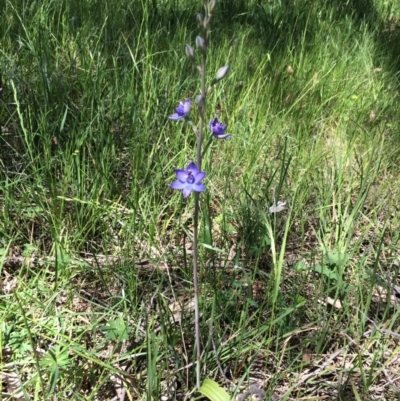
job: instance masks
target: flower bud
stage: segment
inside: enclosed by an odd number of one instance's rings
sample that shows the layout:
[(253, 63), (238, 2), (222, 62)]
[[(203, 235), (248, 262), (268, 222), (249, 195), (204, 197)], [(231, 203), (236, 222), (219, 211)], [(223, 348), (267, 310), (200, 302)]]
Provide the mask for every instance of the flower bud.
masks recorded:
[(196, 16), (197, 24), (198, 22), (199, 26), (203, 26), (203, 22), (204, 18), (202, 14), (200, 13), (199, 12)]
[(227, 65), (218, 69), (215, 80), (218, 81), (224, 78), (226, 75), (229, 69), (229, 66)]
[(203, 27), (204, 29), (208, 29), (210, 20), (210, 16), (206, 16), (203, 21)]
[(190, 45), (186, 44), (185, 47), (185, 52), (188, 59), (192, 59), (193, 60), (195, 56), (194, 55), (194, 50)]
[(205, 97), (201, 94), (200, 94), (196, 96), (195, 101), (195, 102), (199, 108), (200, 108), (204, 107), (205, 103)]
[(216, 4), (216, 0), (210, 0), (210, 2), (208, 4), (208, 14), (211, 15), (214, 8)]
[(205, 52), (207, 50), (205, 41), (202, 37), (198, 36), (196, 38), (196, 45), (201, 51)]
[(369, 121), (372, 122), (375, 120), (376, 116), (376, 114), (374, 110), (372, 109), (370, 112), (369, 117)]

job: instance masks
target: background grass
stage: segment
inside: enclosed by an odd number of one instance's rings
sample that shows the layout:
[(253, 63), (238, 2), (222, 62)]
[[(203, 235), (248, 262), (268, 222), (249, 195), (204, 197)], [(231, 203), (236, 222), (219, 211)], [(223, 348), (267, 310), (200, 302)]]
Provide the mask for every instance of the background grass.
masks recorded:
[[(202, 9), (199, 1), (6, 1), (0, 9), (0, 85), (3, 89), (0, 105), (0, 183), (1, 299), (2, 399), (111, 400), (125, 387), (125, 399), (137, 400), (184, 399), (194, 386), (191, 263), (191, 204), (169, 188), (176, 168), (183, 168), (194, 156), (195, 138), (188, 126), (166, 120), (180, 100), (195, 96), (199, 83), (196, 71), (185, 58), (184, 43), (193, 44), (197, 31), (195, 16)], [(229, 0), (218, 2), (213, 19), (209, 64), (210, 76), (221, 66), (229, 63), (232, 72), (208, 97), (208, 115), (225, 121), (234, 139), (216, 144), (205, 164), (207, 192), (203, 197), (203, 239), (201, 277), (202, 297), (203, 375), (220, 381), (233, 395), (255, 380), (266, 390), (266, 399), (290, 399), (314, 397), (342, 400), (394, 399), (399, 396), (397, 284), (400, 264), (398, 207), (400, 135), (399, 87), (400, 7), (395, 0), (314, 1)], [(287, 210), (277, 215), (267, 213), (270, 205), (279, 200), (287, 200)]]

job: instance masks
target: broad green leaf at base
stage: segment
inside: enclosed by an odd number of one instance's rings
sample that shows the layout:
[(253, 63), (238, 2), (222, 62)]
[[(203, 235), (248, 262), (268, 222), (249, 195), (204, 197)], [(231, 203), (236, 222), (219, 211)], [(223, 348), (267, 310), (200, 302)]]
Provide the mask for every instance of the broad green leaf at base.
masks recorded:
[(212, 401), (229, 401), (232, 399), (231, 398), (227, 392), (222, 388), (214, 381), (210, 379), (205, 379), (202, 385), (198, 391)]

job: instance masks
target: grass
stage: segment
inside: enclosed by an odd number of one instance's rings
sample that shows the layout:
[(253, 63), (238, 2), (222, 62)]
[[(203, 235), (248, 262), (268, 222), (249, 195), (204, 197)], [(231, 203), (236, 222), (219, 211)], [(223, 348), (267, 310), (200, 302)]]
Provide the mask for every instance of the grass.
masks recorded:
[[(197, 32), (195, 15), (201, 8), (200, 1), (55, 1), (7, 2), (0, 12), (0, 85), (4, 90), (0, 104), (1, 144), (0, 170), (1, 342), (2, 400), (35, 400), (161, 400), (200, 399), (191, 392), (195, 384), (191, 268), (192, 204), (170, 190), (175, 168), (183, 168), (194, 156), (195, 139), (188, 126), (167, 121), (178, 101), (193, 96), (198, 88), (196, 72), (185, 58), (184, 43), (193, 44)], [(400, 9), (395, 0), (356, 0), (345, 2), (321, 1), (234, 0), (217, 3), (212, 35), (210, 72), (228, 63), (232, 72), (208, 97), (208, 112), (226, 122), (233, 139), (216, 145), (204, 167), (208, 174), (203, 212), (201, 262), (203, 377), (212, 378), (237, 396), (252, 383), (259, 383), (269, 399), (393, 400), (399, 397), (398, 297), (399, 251), (399, 147)], [(267, 208), (277, 200), (287, 200), (287, 210), (270, 216)]]

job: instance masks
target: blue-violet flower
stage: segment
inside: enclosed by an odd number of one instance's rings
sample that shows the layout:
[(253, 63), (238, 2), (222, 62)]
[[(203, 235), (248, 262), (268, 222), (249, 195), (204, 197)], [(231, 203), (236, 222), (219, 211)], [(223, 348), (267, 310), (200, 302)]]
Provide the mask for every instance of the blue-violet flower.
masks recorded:
[(185, 170), (176, 169), (175, 172), (178, 179), (170, 185), (174, 189), (179, 190), (183, 190), (183, 195), (185, 199), (190, 195), (192, 191), (201, 192), (205, 191), (205, 187), (201, 182), (207, 174), (200, 171), (195, 163), (191, 162)]
[(180, 102), (178, 107), (176, 109), (176, 113), (173, 114), (168, 117), (169, 119), (174, 120), (176, 121), (187, 117), (191, 110), (191, 100), (189, 99), (185, 100), (187, 101)]
[(214, 136), (215, 136), (220, 139), (230, 139), (231, 137), (231, 135), (225, 133), (227, 126), (224, 124), (220, 122), (219, 122), (217, 118), (214, 118), (210, 123), (210, 129)]

